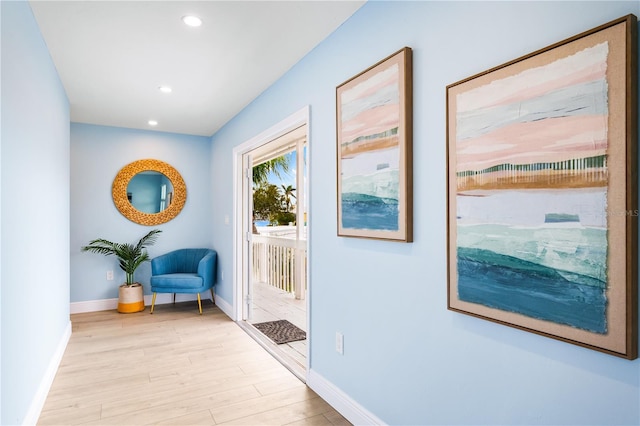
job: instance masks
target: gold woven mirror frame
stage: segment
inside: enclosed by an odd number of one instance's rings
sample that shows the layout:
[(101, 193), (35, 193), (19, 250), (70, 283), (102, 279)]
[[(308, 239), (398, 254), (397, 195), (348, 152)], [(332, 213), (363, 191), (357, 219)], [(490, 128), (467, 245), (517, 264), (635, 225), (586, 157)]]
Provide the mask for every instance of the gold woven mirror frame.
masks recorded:
[[(118, 173), (113, 181), (112, 192), (114, 203), (123, 216), (132, 221), (141, 225), (152, 226), (168, 222), (177, 216), (181, 211), (186, 201), (186, 186), (182, 177), (178, 171), (167, 163), (153, 159), (143, 159), (131, 163), (122, 168)], [(173, 198), (170, 205), (162, 212), (152, 214), (139, 211), (129, 201), (127, 195), (127, 188), (130, 180), (137, 174), (144, 171), (155, 171), (164, 174), (171, 182), (174, 191)]]

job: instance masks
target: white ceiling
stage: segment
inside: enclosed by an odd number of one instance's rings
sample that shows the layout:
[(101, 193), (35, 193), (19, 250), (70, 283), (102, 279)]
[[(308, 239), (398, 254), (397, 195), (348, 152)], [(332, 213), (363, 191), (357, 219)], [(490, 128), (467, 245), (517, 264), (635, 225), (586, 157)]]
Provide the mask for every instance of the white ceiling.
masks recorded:
[[(70, 101), (71, 121), (84, 123), (210, 136), (272, 84), (362, 6), (363, 1), (29, 1)], [(204, 22), (199, 28), (186, 27), (181, 19), (186, 14), (198, 15)], [(174, 90), (169, 94), (160, 93), (159, 85), (168, 85)], [(150, 118), (158, 121), (157, 127), (148, 126)]]

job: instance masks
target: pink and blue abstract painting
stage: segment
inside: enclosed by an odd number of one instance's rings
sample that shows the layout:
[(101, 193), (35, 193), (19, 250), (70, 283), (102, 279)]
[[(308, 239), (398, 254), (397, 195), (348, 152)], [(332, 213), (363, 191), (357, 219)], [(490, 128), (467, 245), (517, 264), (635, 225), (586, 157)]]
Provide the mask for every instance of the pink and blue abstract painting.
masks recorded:
[(607, 272), (608, 240), (607, 236), (608, 140), (608, 89), (607, 72), (608, 42), (603, 42), (552, 61), (456, 94), (456, 117), (455, 153), (457, 286), (459, 300), (601, 334), (607, 334)]
[(399, 125), (399, 86), (398, 82), (399, 66), (395, 64), (358, 85), (343, 92), (341, 96), (342, 110), (341, 176), (342, 226), (348, 228), (382, 230), (398, 230), (399, 153), (398, 129)]
[(411, 98), (408, 89), (411, 73), (411, 49), (405, 47), (366, 71), (339, 86), (336, 93), (337, 111), (338, 187), (338, 235), (410, 241), (411, 239), (409, 212), (411, 208), (408, 180), (410, 169), (408, 154), (411, 142), (409, 137)]

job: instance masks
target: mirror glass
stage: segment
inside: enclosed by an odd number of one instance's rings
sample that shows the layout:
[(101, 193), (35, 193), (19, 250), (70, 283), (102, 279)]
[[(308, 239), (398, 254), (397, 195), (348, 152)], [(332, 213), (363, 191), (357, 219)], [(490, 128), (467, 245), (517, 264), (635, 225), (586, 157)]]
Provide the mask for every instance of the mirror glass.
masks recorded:
[(169, 178), (160, 172), (150, 170), (146, 170), (136, 174), (132, 177), (127, 186), (127, 198), (134, 208), (142, 212), (152, 214), (161, 212), (167, 209), (171, 204), (174, 192), (172, 184)]

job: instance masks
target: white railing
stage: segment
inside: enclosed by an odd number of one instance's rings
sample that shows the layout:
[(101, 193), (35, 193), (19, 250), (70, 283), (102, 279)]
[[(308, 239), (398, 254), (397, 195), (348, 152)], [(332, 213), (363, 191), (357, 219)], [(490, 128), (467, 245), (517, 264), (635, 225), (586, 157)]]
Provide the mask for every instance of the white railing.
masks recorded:
[(287, 292), (295, 294), (296, 298), (300, 299), (304, 298), (306, 287), (306, 241), (296, 241), (295, 239), (254, 234), (252, 238), (253, 260), (252, 266), (253, 272), (253, 281), (262, 282)]

